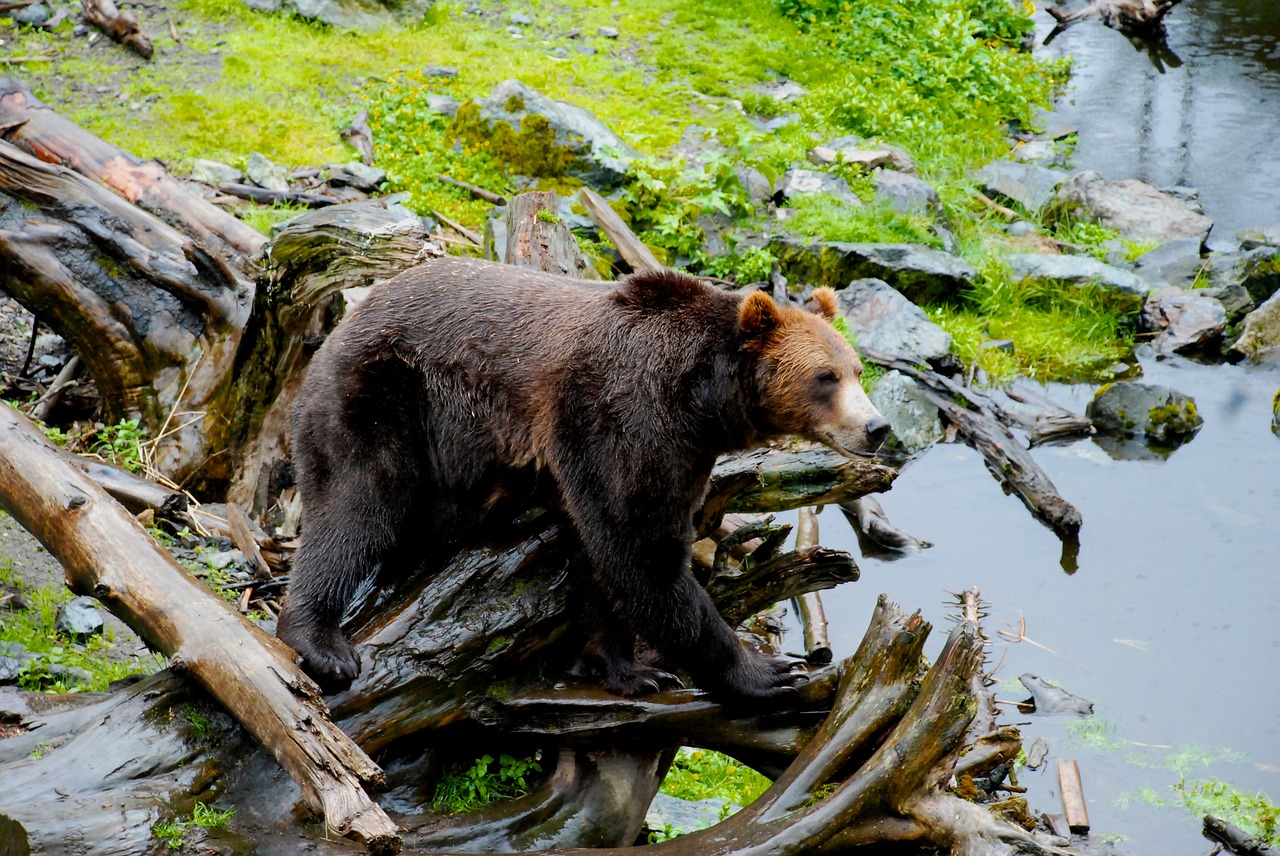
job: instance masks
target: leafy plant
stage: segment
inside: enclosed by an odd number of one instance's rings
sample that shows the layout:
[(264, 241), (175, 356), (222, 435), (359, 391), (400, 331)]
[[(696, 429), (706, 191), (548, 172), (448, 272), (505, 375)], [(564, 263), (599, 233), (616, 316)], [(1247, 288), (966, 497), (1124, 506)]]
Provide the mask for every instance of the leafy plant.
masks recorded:
[(1273, 847), (1280, 846), (1280, 807), (1264, 793), (1248, 794), (1222, 782), (1203, 780), (1187, 781), (1184, 776), (1172, 788), (1181, 798), (1186, 809), (1194, 816), (1213, 814), (1219, 816), (1243, 830), (1261, 838)]
[(712, 797), (724, 797), (730, 803), (745, 806), (759, 797), (772, 784), (768, 778), (728, 756), (714, 751), (681, 747), (660, 789), (665, 794), (682, 799), (695, 801)]
[(196, 802), (193, 806), (191, 815), (157, 823), (152, 828), (152, 836), (167, 845), (169, 849), (178, 850), (184, 846), (186, 832), (193, 827), (212, 829), (224, 826), (235, 813), (235, 808), (221, 809), (205, 803)]
[(143, 445), (147, 440), (147, 432), (141, 426), (138, 417), (103, 426), (98, 429), (90, 446), (89, 451), (132, 472), (139, 472), (143, 469), (144, 459)]
[(503, 753), (495, 760), (492, 755), (483, 755), (459, 773), (443, 776), (437, 785), (433, 803), (437, 809), (443, 808), (451, 812), (468, 812), (500, 800), (513, 799), (528, 793), (533, 774), (542, 772), (536, 757), (519, 758)]

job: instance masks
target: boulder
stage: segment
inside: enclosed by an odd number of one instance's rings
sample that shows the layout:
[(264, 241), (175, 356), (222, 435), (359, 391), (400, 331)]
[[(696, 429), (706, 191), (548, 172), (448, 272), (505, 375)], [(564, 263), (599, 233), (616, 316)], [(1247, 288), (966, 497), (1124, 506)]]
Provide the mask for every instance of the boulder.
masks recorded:
[(258, 152), (254, 152), (249, 155), (245, 172), (250, 181), (262, 188), (275, 191), (285, 191), (289, 190), (287, 173), (284, 168), (274, 163)]
[(385, 28), (389, 24), (412, 24), (421, 21), (425, 14), (434, 4), (434, 0), (348, 0), (242, 0), (246, 5), (255, 10), (267, 12), (283, 12), (311, 20), (319, 21), (341, 30), (372, 31)]
[(950, 354), (953, 337), (929, 319), (923, 311), (895, 289), (880, 279), (869, 278), (856, 280), (837, 292), (840, 309), (859, 345), (881, 353), (900, 356), (920, 362), (939, 363)]
[(28, 663), (36, 658), (22, 645), (15, 641), (0, 641), (0, 685), (17, 683)]
[(1097, 172), (1087, 171), (1073, 176), (1060, 187), (1055, 198), (1055, 208), (1058, 214), (1095, 222), (1117, 231), (1125, 239), (1137, 242), (1159, 244), (1185, 237), (1196, 238), (1203, 245), (1213, 224), (1209, 218), (1197, 213), (1182, 201), (1161, 192), (1151, 185), (1133, 179), (1108, 182)]
[(874, 171), (872, 177), (875, 187), (876, 198), (898, 211), (909, 213), (926, 215), (940, 221), (945, 221), (945, 214), (938, 193), (932, 185), (912, 175), (882, 168)]
[(838, 163), (856, 165), (866, 173), (882, 167), (913, 175), (918, 173), (915, 163), (904, 150), (872, 140), (864, 140), (855, 136), (843, 136), (830, 141), (823, 146), (816, 147), (809, 154), (810, 160), (819, 165), (828, 165)]
[(887, 282), (913, 303), (958, 302), (962, 293), (973, 285), (978, 272), (973, 266), (958, 257), (920, 245), (825, 242), (809, 242), (797, 236), (781, 235), (770, 239), (769, 249), (779, 261), (784, 273), (791, 281), (830, 285), (836, 288), (855, 279), (876, 278)]
[(451, 117), (456, 115), (460, 104), (455, 98), (446, 95), (434, 94), (429, 94), (426, 96), (428, 109), (437, 114)]
[(644, 827), (657, 833), (670, 832), (689, 833), (715, 825), (727, 814), (732, 814), (741, 808), (735, 804), (730, 804), (726, 810), (727, 799), (720, 797), (713, 797), (695, 801), (685, 800), (659, 792), (654, 797), (646, 814)]
[(890, 424), (892, 433), (891, 441), (908, 453), (914, 454), (943, 439), (944, 433), (941, 423), (939, 409), (926, 396), (916, 381), (896, 371), (891, 371), (878, 381), (870, 396), (873, 403)]
[(61, 606), (55, 619), (55, 630), (81, 641), (93, 635), (102, 634), (104, 627), (104, 620), (98, 609), (98, 601), (91, 597), (79, 596)]
[(192, 180), (215, 186), (221, 183), (240, 183), (244, 181), (245, 177), (242, 171), (231, 166), (214, 160), (196, 158), (193, 162), (190, 176)]
[(1246, 316), (1242, 323), (1240, 336), (1230, 348), (1227, 355), (1231, 360), (1271, 361), (1280, 359), (1280, 292), (1277, 292)]
[(1037, 212), (1052, 200), (1057, 189), (1068, 176), (1064, 172), (1029, 163), (1010, 160), (992, 162), (975, 173), (974, 177), (986, 195), (1008, 199), (1021, 205), (1030, 212)]
[(1101, 387), (1086, 408), (1086, 414), (1093, 422), (1098, 432), (1121, 437), (1141, 437), (1152, 443), (1175, 444), (1194, 435), (1203, 423), (1193, 399), (1173, 389), (1159, 385), (1127, 381), (1120, 381)]
[(1090, 256), (1034, 254), (1017, 254), (1004, 257), (1014, 281), (1058, 281), (1080, 286), (1093, 286), (1105, 291), (1121, 311), (1139, 311), (1151, 288), (1148, 282), (1135, 274), (1102, 262)]
[(1245, 230), (1236, 235), (1241, 244), (1242, 248), (1247, 251), (1263, 247), (1269, 247), (1280, 249), (1280, 223), (1258, 229)]
[(1189, 292), (1175, 288), (1164, 288), (1152, 293), (1147, 299), (1142, 312), (1143, 327), (1158, 334), (1153, 343), (1157, 350), (1166, 353), (1186, 353), (1216, 348), (1222, 338), (1227, 322), (1227, 314), (1221, 302), (1196, 291)]
[[(620, 184), (625, 178), (632, 162), (640, 155), (586, 109), (574, 104), (554, 100), (518, 80), (507, 80), (495, 86), (488, 97), (479, 104), (479, 119), (491, 127), (505, 125), (536, 150), (530, 156), (562, 160), (563, 174), (581, 180), (601, 192)], [(522, 164), (514, 159), (511, 166), (519, 173)]]
[(1217, 286), (1196, 290), (1196, 293), (1217, 300), (1224, 307), (1228, 324), (1235, 324), (1257, 306), (1243, 286), (1232, 284), (1233, 285)]
[(1207, 272), (1209, 283), (1214, 286), (1238, 284), (1242, 286), (1256, 303), (1261, 303), (1280, 290), (1280, 250), (1266, 246), (1238, 253), (1213, 253), (1209, 256)]
[(861, 206), (861, 200), (853, 193), (845, 179), (826, 172), (794, 168), (787, 171), (778, 182), (773, 198), (776, 203), (780, 205), (797, 197), (819, 194), (827, 194), (850, 206)]
[(1180, 238), (1160, 245), (1141, 255), (1135, 262), (1135, 272), (1155, 287), (1168, 286), (1185, 289), (1191, 288), (1206, 265), (1201, 256), (1201, 244), (1196, 238)]

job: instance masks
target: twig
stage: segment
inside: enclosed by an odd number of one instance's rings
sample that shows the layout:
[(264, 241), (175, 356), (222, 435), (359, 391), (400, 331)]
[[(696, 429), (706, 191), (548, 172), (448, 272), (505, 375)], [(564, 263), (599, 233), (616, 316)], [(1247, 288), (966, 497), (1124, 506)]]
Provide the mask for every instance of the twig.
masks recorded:
[(75, 377), (81, 368), (81, 362), (78, 355), (73, 355), (58, 374), (53, 383), (40, 399), (34, 406), (31, 412), (32, 417), (41, 422), (46, 422), (49, 415), (59, 402), (64, 391), (69, 388), (76, 385)]
[(178, 32), (175, 21), (171, 13), (168, 17), (168, 24), (171, 36), (175, 42), (181, 44), (183, 41)]
[(0, 64), (15, 64), (37, 62), (51, 62), (57, 57), (51, 56), (46, 56), (33, 55), (29, 56), (9, 57), (0, 57)]
[(483, 239), (480, 235), (436, 210), (432, 210), (432, 214), (435, 218), (451, 228), (467, 239), (475, 246), (483, 246)]
[(1025, 219), (1015, 211), (996, 202), (981, 192), (975, 192), (975, 198), (983, 204), (1012, 221)]
[(443, 175), (437, 176), (437, 180), (465, 190), (474, 197), (498, 206), (504, 206), (508, 203), (505, 197), (480, 187)]
[(1016, 633), (1003, 630), (996, 630), (997, 634), (1013, 643), (1026, 642), (1047, 652), (1058, 656), (1057, 652), (1041, 643), (1037, 642), (1026, 635), (1026, 622), (1025, 615), (1020, 614), (1020, 630)]
[(19, 379), (26, 377), (33, 357), (38, 335), (39, 323), (39, 317), (33, 314), (31, 329), (31, 333), (24, 361), (18, 375)]

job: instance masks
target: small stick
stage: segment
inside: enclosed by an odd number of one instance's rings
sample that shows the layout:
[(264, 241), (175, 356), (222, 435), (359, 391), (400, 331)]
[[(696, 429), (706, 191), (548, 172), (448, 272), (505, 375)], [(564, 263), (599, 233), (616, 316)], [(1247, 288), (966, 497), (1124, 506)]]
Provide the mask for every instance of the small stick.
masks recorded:
[(1071, 832), (1075, 834), (1087, 834), (1090, 826), (1079, 770), (1076, 760), (1058, 760), (1057, 767), (1058, 777), (1067, 823)]
[(482, 236), (464, 226), (441, 213), (432, 209), (432, 215), (439, 220), (470, 241), (476, 246), (483, 246), (483, 241)]
[(320, 208), (337, 204), (338, 200), (331, 197), (295, 191), (277, 191), (239, 183), (221, 183), (217, 189), (222, 193), (264, 204), (273, 204), (281, 202), (297, 204), (312, 208)]
[(171, 36), (176, 43), (181, 43), (183, 41), (178, 32), (175, 21), (171, 13), (168, 17), (168, 23), (171, 35)]
[(68, 361), (56, 377), (53, 383), (31, 410), (32, 418), (44, 423), (53, 409), (58, 404), (64, 391), (69, 388), (76, 385), (75, 378), (81, 367), (81, 361), (77, 355), (73, 355)]
[(974, 197), (983, 204), (1010, 220), (1014, 221), (1024, 219), (1021, 215), (1011, 209), (996, 202), (981, 192), (977, 192)]
[(505, 197), (482, 188), (450, 177), (442, 174), (436, 177), (440, 181), (458, 187), (470, 193), (473, 197), (490, 203), (497, 206), (504, 206), (508, 203)]
[(16, 64), (36, 62), (51, 62), (56, 58), (52, 56), (45, 56), (34, 55), (30, 56), (8, 57), (0, 58), (0, 64)]
[(19, 379), (27, 376), (33, 356), (38, 336), (39, 324), (39, 317), (33, 314), (31, 329), (31, 335), (29, 341), (27, 350), (23, 364), (18, 374)]
[(251, 524), (245, 512), (234, 503), (228, 502), (227, 507), (227, 515), (231, 533), (231, 538), (236, 547), (249, 559), (255, 570), (255, 577), (260, 582), (271, 581), (273, 574), (263, 556), (252, 530)]

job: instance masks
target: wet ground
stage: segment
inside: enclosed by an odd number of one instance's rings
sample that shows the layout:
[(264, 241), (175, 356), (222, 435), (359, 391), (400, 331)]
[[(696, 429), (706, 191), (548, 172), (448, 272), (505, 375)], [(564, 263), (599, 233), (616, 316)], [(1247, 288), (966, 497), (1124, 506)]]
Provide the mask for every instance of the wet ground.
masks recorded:
[[(1192, 0), (1176, 7), (1167, 17), (1167, 51), (1134, 49), (1122, 34), (1089, 20), (1068, 29), (1041, 50), (1052, 56), (1070, 55), (1075, 61), (1071, 90), (1058, 106), (1056, 123), (1081, 130), (1074, 165), (1099, 171), (1108, 179), (1138, 178), (1161, 187), (1182, 184), (1198, 188), (1207, 213), (1217, 221), (1211, 243), (1232, 239), (1239, 230), (1280, 222), (1280, 50), (1280, 4), (1273, 0)], [(1042, 11), (1036, 15), (1042, 41), (1052, 30), (1052, 20)], [(1062, 5), (1072, 9), (1084, 4), (1067, 2)]]
[[(1250, 793), (1262, 790), (1280, 799), (1280, 464), (1280, 440), (1270, 432), (1272, 395), (1280, 388), (1280, 369), (1206, 366), (1180, 360), (1143, 360), (1145, 380), (1172, 386), (1194, 397), (1206, 422), (1195, 438), (1163, 461), (1114, 460), (1092, 439), (1034, 450), (1035, 458), (1084, 517), (1076, 571), (1064, 572), (1059, 538), (1032, 518), (1018, 499), (1004, 494), (976, 452), (964, 445), (938, 445), (909, 465), (881, 502), (894, 525), (936, 544), (932, 549), (894, 561), (861, 559), (862, 580), (823, 595), (837, 656), (853, 653), (879, 591), (908, 608), (920, 607), (935, 627), (929, 654), (936, 653), (949, 629), (946, 593), (977, 585), (991, 605), (988, 631), (1017, 630), (1024, 616), (1029, 642), (994, 645), (1001, 699), (1028, 698), (1016, 677), (1029, 671), (1096, 702), (1094, 718), (1026, 716), (1011, 710), (1006, 721), (1024, 722), (1026, 743), (1041, 735), (1051, 743), (1049, 765), (1023, 776), (1034, 809), (1061, 812), (1054, 761), (1074, 757), (1080, 765), (1095, 835), (1125, 836), (1124, 852), (1139, 854), (1208, 853), (1196, 819), (1182, 809), (1172, 786), (1181, 779), (1217, 779)], [(837, 508), (819, 515), (822, 544), (858, 552), (857, 541)], [(1057, 386), (1048, 393), (1062, 404), (1082, 411), (1093, 388)]]

